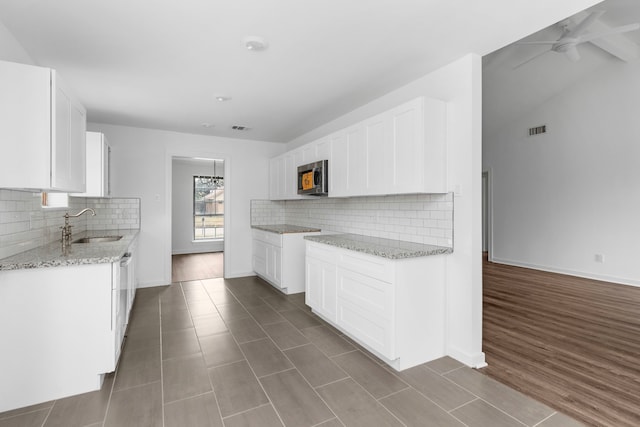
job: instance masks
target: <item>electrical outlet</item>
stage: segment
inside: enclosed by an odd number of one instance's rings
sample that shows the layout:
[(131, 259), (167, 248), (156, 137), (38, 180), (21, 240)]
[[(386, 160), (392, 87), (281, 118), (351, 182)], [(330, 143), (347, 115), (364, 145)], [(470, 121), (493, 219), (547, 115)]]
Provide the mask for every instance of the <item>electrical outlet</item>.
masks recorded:
[(595, 262), (600, 263), (604, 263), (605, 259), (604, 254), (595, 254)]

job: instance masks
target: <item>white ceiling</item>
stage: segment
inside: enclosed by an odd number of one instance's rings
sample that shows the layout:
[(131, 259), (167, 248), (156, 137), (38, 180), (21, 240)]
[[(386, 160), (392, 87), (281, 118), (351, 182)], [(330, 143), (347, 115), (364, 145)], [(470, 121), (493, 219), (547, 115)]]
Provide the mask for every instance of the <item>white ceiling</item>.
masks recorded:
[[(596, 0), (483, 0), (184, 0), (119, 0), (101, 1), (79, 0), (1, 0), (0, 19), (38, 65), (55, 68), (69, 82), (87, 108), (89, 121), (268, 141), (287, 142), (387, 92), (471, 52), (484, 55), (596, 2)], [(262, 52), (250, 52), (243, 47), (243, 38), (256, 35), (268, 40), (269, 48)], [(231, 125), (245, 125), (252, 129), (241, 133), (230, 130)], [(214, 100), (215, 95), (231, 96), (233, 100), (221, 103)], [(208, 129), (201, 126), (202, 122), (214, 125)]]
[[(623, 67), (625, 63), (590, 43), (578, 45), (581, 58), (578, 62), (571, 62), (562, 54), (549, 52), (520, 67), (516, 67), (549, 47), (511, 44), (484, 57), (483, 62), (483, 134), (487, 137), (498, 131), (509, 122), (536, 108), (544, 102), (591, 73), (597, 72), (598, 68), (613, 61)], [(606, 10), (600, 21), (611, 27), (640, 22), (640, 0), (607, 0), (587, 10)], [(558, 23), (522, 39), (527, 41), (540, 40), (557, 40), (562, 32)], [(640, 48), (640, 29), (623, 34), (626, 38), (636, 44), (635, 49)], [(578, 22), (585, 14), (579, 14)]]

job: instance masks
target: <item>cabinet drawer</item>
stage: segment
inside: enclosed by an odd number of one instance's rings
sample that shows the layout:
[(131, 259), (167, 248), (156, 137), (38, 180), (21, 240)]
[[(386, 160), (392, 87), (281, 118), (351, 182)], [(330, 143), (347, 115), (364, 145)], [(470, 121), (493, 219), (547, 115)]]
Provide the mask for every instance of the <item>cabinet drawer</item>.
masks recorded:
[(394, 288), (392, 284), (339, 267), (337, 273), (338, 281), (337, 292), (338, 298), (348, 301), (369, 312), (376, 316), (387, 319), (393, 318), (394, 314), (394, 303), (395, 295)]
[(392, 283), (394, 280), (394, 268), (393, 264), (383, 258), (360, 253), (352, 251), (342, 250), (339, 256), (339, 265), (344, 268), (355, 272), (364, 275), (383, 281)]
[(253, 238), (273, 245), (278, 247), (282, 247), (282, 235), (280, 234), (268, 232), (261, 230), (253, 229)]
[(318, 259), (324, 261), (334, 263), (337, 261), (336, 250), (334, 247), (330, 246), (309, 241), (306, 241), (306, 256)]
[(383, 356), (391, 360), (396, 359), (394, 328), (394, 323), (393, 319), (384, 318), (365, 309), (358, 305), (339, 297), (337, 303), (337, 322), (340, 327), (350, 334), (363, 344), (378, 352)]

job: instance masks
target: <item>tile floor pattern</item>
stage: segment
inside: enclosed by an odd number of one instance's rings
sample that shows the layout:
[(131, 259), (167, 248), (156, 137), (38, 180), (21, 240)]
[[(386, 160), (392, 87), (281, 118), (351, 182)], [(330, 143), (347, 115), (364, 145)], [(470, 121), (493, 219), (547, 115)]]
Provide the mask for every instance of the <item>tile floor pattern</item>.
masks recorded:
[(472, 426), (516, 426), (565, 427), (580, 426), (577, 422), (447, 357), (397, 373), (312, 314), (304, 304), (304, 293), (285, 297), (260, 279), (250, 277), (230, 280), (214, 279), (177, 283), (170, 286), (138, 290), (123, 355), (116, 373), (108, 376), (101, 390), (0, 414), (0, 427), (63, 426), (67, 427), (218, 426), (232, 427), (247, 426)]

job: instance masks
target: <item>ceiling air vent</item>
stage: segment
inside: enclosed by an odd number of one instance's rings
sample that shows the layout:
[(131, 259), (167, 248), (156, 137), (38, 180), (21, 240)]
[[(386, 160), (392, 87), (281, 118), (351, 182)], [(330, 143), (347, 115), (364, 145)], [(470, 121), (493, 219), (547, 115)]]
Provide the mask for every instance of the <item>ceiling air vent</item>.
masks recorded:
[(246, 131), (250, 129), (249, 127), (245, 126), (238, 125), (234, 125), (231, 127), (233, 130), (240, 131)]
[(529, 128), (528, 132), (529, 136), (535, 136), (541, 134), (543, 134), (547, 132), (546, 127), (546, 125), (542, 125), (540, 126)]

